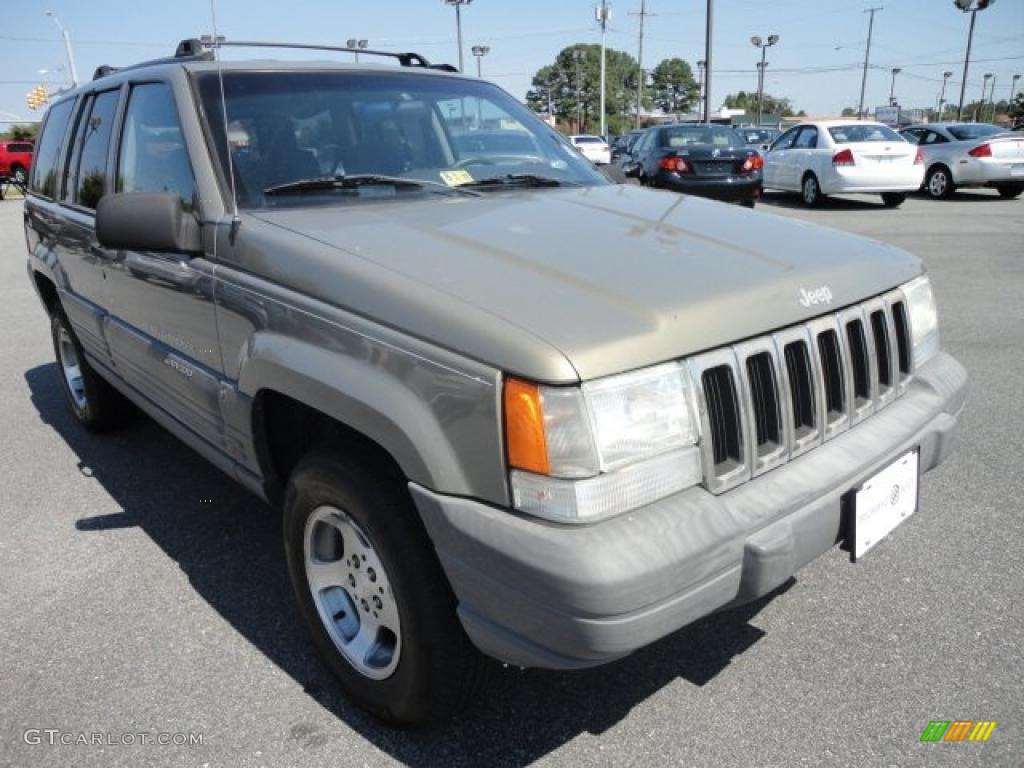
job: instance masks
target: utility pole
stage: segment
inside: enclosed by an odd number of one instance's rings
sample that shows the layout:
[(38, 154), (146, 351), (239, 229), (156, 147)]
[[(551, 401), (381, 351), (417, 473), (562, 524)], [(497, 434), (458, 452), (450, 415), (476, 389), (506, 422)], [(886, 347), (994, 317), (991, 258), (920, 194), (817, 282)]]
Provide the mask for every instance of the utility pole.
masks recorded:
[(611, 13), (607, 0), (601, 0), (601, 5), (596, 8), (596, 18), (601, 28), (600, 84), (600, 133), (602, 137), (607, 137), (606, 113), (606, 26)]
[(643, 47), (644, 27), (645, 17), (654, 14), (646, 12), (645, 5), (645, 0), (641, 0), (641, 5), (639, 13), (632, 12), (628, 15), (639, 15), (640, 21), (638, 43), (638, 58), (639, 74), (637, 86), (635, 127), (640, 128), (642, 100), (645, 77), (645, 72), (643, 66)]
[(581, 135), (582, 131), (582, 116), (583, 112), (582, 101), (581, 76), (580, 63), (584, 52), (578, 48), (573, 51), (573, 58), (575, 62), (576, 74), (577, 117), (576, 133)]
[(713, 15), (713, 0), (707, 0), (706, 12), (705, 53), (705, 87), (704, 110), (704, 123), (710, 123), (711, 89), (712, 57)]
[(885, 9), (882, 7), (873, 7), (866, 10), (865, 12), (870, 14), (868, 34), (863, 68), (862, 81), (858, 111), (858, 119), (864, 119), (864, 104), (867, 74), (869, 66), (869, 60), (872, 36), (873, 32), (873, 22), (875, 13)]

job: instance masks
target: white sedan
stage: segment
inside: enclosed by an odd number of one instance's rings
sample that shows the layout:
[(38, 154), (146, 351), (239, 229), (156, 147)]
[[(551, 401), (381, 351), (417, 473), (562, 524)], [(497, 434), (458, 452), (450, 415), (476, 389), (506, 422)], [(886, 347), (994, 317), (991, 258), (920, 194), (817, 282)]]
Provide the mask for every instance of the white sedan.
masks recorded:
[(589, 160), (595, 164), (611, 164), (611, 147), (604, 139), (599, 136), (591, 135), (574, 135), (569, 137), (574, 146)]
[(893, 207), (900, 205), (909, 193), (920, 188), (924, 177), (924, 165), (921, 153), (896, 132), (881, 123), (849, 121), (822, 121), (797, 125), (782, 134), (764, 155), (763, 183), (765, 188), (800, 192), (804, 205), (815, 207), (825, 195), (852, 193), (880, 193), (886, 206)]

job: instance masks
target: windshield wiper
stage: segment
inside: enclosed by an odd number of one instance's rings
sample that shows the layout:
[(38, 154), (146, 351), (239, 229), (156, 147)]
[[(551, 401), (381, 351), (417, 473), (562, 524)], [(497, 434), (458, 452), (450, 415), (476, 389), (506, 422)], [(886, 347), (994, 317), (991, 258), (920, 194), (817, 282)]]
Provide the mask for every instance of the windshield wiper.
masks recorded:
[(454, 186), (449, 186), (440, 182), (377, 174), (351, 174), (310, 178), (297, 180), (268, 187), (262, 191), (266, 195), (294, 194), (337, 189), (355, 189), (366, 186), (389, 186), (411, 189), (425, 189), (432, 192), (478, 196), (480, 193)]
[(579, 186), (577, 182), (568, 182), (544, 175), (523, 173), (521, 174), (510, 174), (482, 179), (460, 185), (460, 188), (503, 187), (513, 186), (534, 187), (546, 187)]

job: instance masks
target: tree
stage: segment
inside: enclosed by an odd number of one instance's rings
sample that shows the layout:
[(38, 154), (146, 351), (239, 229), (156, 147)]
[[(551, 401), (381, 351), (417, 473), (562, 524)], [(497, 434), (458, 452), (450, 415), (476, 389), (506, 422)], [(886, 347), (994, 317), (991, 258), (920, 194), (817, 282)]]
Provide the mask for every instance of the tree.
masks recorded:
[(37, 134), (39, 125), (37, 124), (17, 125), (12, 125), (10, 129), (4, 133), (0, 135), (1, 136), (8, 139), (18, 141), (33, 140)]
[(699, 97), (699, 86), (688, 63), (680, 58), (663, 59), (651, 73), (653, 100), (656, 106), (666, 113), (676, 113), (689, 111)]
[(1012, 103), (1008, 105), (1007, 113), (1011, 119), (1015, 124), (1024, 120), (1024, 92), (1022, 92), (1017, 94)]
[[(570, 124), (575, 131), (597, 130), (599, 125), (600, 97), (600, 46), (578, 44), (566, 48), (559, 52), (554, 62), (539, 69), (532, 79), (531, 88), (526, 95), (526, 104), (537, 112), (550, 112), (557, 118)], [(606, 52), (606, 112), (610, 132), (621, 132), (629, 126), (634, 118), (637, 85), (640, 69), (635, 59), (627, 53), (609, 48)], [(645, 89), (643, 108), (649, 108), (652, 102), (649, 89)], [(580, 52), (578, 62), (575, 56), (576, 50)]]
[[(790, 100), (786, 98), (779, 98), (763, 93), (762, 113), (785, 117), (793, 116), (795, 114)], [(735, 94), (727, 95), (724, 103), (727, 108), (742, 109), (749, 113), (757, 113), (757, 92), (748, 93), (740, 91)]]
[(841, 115), (843, 117), (852, 117), (857, 115), (857, 109), (851, 107), (847, 107), (842, 110)]

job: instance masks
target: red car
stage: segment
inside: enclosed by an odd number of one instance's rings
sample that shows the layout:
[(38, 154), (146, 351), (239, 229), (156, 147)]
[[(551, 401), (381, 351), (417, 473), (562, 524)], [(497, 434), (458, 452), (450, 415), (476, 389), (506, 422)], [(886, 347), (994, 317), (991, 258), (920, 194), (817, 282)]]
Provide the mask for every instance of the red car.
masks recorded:
[(29, 141), (9, 140), (11, 141), (0, 141), (0, 178), (7, 177), (18, 184), (23, 185), (27, 183), (29, 172), (31, 168), (34, 149), (33, 143)]

